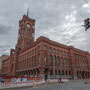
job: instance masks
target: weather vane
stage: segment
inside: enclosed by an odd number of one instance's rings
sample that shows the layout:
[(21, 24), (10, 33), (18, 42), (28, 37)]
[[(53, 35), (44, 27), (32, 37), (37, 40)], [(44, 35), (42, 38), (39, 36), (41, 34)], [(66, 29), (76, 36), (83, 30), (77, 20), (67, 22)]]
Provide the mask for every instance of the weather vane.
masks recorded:
[(29, 8), (27, 8), (27, 17), (29, 14)]

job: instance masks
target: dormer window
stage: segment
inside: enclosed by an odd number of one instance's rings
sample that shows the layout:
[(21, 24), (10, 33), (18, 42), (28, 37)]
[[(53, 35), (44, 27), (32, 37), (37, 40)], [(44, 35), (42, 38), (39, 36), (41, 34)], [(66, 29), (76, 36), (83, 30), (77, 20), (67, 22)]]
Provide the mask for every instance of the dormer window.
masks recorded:
[(27, 27), (30, 28), (30, 24), (27, 24)]

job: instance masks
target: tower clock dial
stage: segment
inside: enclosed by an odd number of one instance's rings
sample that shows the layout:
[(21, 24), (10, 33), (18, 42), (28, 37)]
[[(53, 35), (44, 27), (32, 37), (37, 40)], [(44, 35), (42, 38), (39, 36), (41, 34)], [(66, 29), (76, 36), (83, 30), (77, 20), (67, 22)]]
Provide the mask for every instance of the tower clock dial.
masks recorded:
[(27, 24), (27, 27), (30, 28), (30, 24)]

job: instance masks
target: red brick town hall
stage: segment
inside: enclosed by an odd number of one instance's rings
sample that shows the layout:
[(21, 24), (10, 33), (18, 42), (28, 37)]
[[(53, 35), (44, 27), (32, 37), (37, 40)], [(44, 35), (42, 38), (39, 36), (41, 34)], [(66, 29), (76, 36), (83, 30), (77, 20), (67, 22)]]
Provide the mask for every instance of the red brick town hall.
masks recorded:
[(46, 37), (41, 36), (35, 40), (34, 41), (35, 33), (35, 19), (30, 18), (28, 15), (23, 15), (22, 19), (19, 22), (18, 40), (16, 45), (15, 48), (16, 49), (10, 49), (10, 55), (6, 58), (3, 59), (2, 64), (2, 75), (5, 76), (23, 76), (32, 77), (36, 77), (40, 76), (45, 79), (60, 78), (78, 79), (83, 79), (90, 78), (90, 53), (89, 53), (85, 51), (80, 50), (72, 46), (63, 45), (63, 44), (53, 41)]

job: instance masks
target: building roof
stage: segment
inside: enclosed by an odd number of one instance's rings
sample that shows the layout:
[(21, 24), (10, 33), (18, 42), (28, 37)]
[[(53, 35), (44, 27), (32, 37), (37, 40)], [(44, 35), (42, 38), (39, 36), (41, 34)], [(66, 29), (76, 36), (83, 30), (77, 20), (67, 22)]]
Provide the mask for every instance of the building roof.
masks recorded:
[[(49, 39), (49, 38), (42, 36), (40, 36), (40, 37), (36, 39), (37, 40), (30, 45), (30, 46), (25, 48), (21, 51), (20, 52), (26, 51), (27, 50), (33, 47), (42, 41), (55, 46), (65, 49), (68, 49), (68, 51), (71, 47), (74, 51), (79, 52), (84, 54), (88, 52), (87, 51), (85, 51), (78, 49), (73, 46), (70, 46), (59, 43)], [(89, 54), (90, 53), (88, 53), (88, 54)]]

